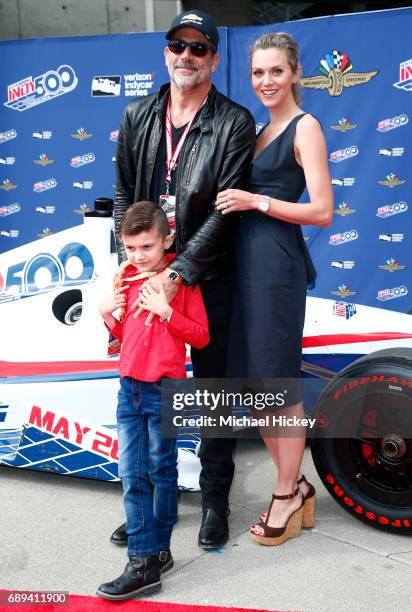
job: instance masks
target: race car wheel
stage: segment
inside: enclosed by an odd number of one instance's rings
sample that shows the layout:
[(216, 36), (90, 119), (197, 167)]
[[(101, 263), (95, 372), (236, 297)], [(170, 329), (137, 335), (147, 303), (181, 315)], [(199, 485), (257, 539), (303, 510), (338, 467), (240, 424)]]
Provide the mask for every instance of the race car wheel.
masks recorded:
[(55, 317), (62, 323), (66, 325), (73, 325), (78, 322), (82, 314), (82, 294), (80, 290), (76, 289), (72, 289), (59, 294), (54, 300), (52, 306), (52, 310)]
[(319, 398), (316, 408), (316, 430), (311, 441), (312, 456), (318, 473), (323, 483), (336, 502), (354, 517), (381, 530), (404, 534), (412, 534), (412, 348), (384, 349), (366, 356), (352, 363), (329, 382)]

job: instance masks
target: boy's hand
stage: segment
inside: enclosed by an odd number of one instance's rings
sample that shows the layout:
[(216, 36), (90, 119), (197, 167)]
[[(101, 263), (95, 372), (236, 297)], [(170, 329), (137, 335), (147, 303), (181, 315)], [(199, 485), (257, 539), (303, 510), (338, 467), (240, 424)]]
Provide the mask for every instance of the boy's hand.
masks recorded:
[(172, 312), (172, 308), (169, 306), (165, 290), (162, 283), (160, 283), (158, 292), (148, 284), (142, 287), (141, 294), (138, 305), (141, 308), (159, 316), (162, 320), (168, 318)]
[(126, 297), (125, 293), (129, 286), (125, 285), (117, 289), (111, 294), (104, 299), (99, 308), (99, 311), (102, 317), (105, 317), (105, 315), (110, 315), (118, 309), (126, 305)]

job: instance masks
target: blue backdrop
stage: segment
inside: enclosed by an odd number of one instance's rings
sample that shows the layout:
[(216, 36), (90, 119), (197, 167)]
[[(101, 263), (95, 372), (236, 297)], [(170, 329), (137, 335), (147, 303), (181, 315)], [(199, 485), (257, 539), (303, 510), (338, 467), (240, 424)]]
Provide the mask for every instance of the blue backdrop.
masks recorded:
[[(339, 299), (405, 312), (411, 307), (408, 289), (410, 278), (410, 201), (412, 65), (409, 37), (412, 21), (412, 8), (405, 9), (324, 18), (256, 27), (221, 28), (220, 65), (214, 79), (217, 88), (251, 110), (260, 128), (268, 119), (265, 109), (259, 104), (250, 87), (248, 54), (251, 43), (263, 33), (280, 30), (289, 32), (300, 44), (303, 70), (302, 87), (303, 109), (319, 117), (327, 140), (335, 201), (334, 223), (327, 229), (304, 227), (304, 233), (318, 270), (318, 281), (310, 295)], [(92, 207), (95, 197), (113, 195), (115, 145), (119, 120), (124, 106), (132, 96), (152, 94), (168, 78), (163, 58), (164, 36), (160, 33), (0, 42), (1, 75), (0, 160), (0, 253), (82, 222), (83, 211)]]

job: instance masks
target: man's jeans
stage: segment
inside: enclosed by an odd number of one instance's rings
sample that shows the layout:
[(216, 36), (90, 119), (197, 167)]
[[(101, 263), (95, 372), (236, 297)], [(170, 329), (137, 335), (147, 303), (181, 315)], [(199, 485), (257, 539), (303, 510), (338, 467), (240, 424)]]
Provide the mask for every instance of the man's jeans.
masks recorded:
[(120, 381), (120, 388), (118, 396), (117, 416), (119, 448), (119, 475), (122, 480), (124, 504), (126, 512), (129, 556), (145, 557), (155, 555), (161, 550), (169, 548), (172, 529), (177, 519), (177, 447), (175, 438), (161, 438), (161, 403), (160, 384), (143, 382), (124, 376)]

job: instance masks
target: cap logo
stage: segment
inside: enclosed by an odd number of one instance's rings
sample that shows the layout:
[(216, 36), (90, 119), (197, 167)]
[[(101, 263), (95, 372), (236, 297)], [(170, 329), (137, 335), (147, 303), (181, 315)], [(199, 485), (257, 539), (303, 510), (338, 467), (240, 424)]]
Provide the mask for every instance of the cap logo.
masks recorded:
[(192, 21), (197, 23), (200, 24), (203, 22), (203, 18), (195, 14), (190, 14), (183, 16), (181, 20), (181, 23), (183, 23), (187, 21)]

